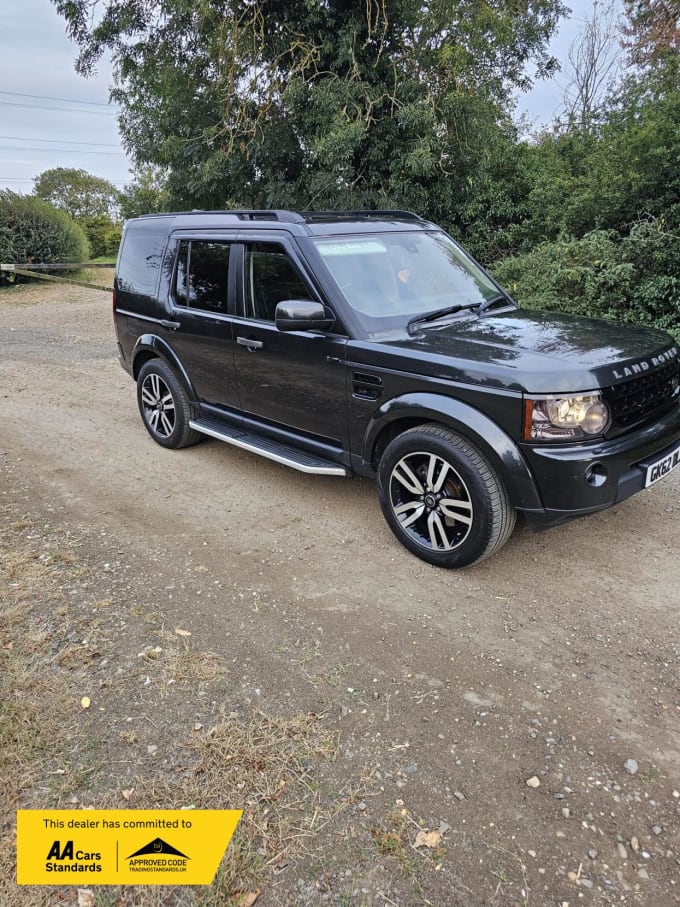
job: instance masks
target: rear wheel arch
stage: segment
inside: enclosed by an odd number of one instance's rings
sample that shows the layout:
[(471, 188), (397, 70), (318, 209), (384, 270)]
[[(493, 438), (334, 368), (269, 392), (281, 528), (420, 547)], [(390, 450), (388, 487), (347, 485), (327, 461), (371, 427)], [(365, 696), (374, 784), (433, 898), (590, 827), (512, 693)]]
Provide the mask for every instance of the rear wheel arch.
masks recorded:
[(181, 362), (170, 346), (156, 335), (151, 334), (139, 336), (132, 354), (132, 376), (137, 381), (140, 371), (146, 363), (153, 359), (159, 359), (169, 366), (177, 379), (182, 385), (190, 402), (194, 404), (197, 399), (191, 380)]

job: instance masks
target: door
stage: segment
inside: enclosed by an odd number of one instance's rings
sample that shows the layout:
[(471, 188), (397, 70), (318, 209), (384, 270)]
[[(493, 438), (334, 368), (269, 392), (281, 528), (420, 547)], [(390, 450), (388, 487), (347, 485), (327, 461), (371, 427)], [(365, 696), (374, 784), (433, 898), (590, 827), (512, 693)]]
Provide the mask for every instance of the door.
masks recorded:
[(242, 272), (238, 281), (239, 286), (237, 311), (241, 315), (234, 320), (235, 357), (238, 385), (243, 413), (271, 423), (277, 428), (290, 428), (313, 439), (347, 450), (348, 428), (345, 354), (347, 337), (324, 332), (281, 332), (274, 325), (277, 302), (288, 300), (320, 300), (294, 251), (274, 240), (243, 243)]
[(228, 303), (230, 288), (230, 262), (233, 246), (231, 242), (220, 239), (187, 239), (180, 239), (172, 288), (174, 329), (170, 331), (170, 341), (184, 367), (200, 401), (208, 405), (238, 409), (239, 401), (233, 354), (231, 319), (228, 314)]

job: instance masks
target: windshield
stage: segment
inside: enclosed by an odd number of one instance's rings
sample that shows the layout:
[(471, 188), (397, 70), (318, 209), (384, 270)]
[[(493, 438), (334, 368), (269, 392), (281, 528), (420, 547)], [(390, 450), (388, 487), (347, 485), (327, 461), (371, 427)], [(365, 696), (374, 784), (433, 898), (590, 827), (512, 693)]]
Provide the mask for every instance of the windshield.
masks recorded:
[(501, 295), (497, 286), (458, 246), (443, 233), (405, 232), (366, 235), (316, 238), (314, 242), (325, 263), (348, 302), (362, 318), (368, 331), (372, 333), (390, 330), (407, 323), (419, 315), (451, 307), (472, 308), (493, 301)]

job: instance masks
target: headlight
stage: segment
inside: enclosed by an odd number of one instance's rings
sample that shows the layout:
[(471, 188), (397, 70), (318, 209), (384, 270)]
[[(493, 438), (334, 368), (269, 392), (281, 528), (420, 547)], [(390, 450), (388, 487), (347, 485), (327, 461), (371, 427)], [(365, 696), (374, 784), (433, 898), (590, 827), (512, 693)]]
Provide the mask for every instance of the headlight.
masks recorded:
[(608, 407), (599, 393), (576, 395), (542, 395), (525, 399), (523, 440), (562, 440), (571, 441), (587, 439), (603, 435), (610, 425), (610, 415)]

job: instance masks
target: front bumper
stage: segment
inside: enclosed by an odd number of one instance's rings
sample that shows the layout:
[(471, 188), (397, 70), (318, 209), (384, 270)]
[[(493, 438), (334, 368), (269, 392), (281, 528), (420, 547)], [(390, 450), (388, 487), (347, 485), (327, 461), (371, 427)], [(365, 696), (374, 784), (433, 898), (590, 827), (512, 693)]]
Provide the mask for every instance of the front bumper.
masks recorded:
[(626, 499), (644, 488), (647, 465), (670, 453), (680, 443), (680, 404), (664, 417), (629, 434), (610, 440), (600, 440), (587, 444), (551, 446), (522, 445), (522, 451), (534, 475), (543, 506), (541, 511), (525, 511), (529, 522), (542, 526), (554, 525), (576, 517), (603, 510)]

